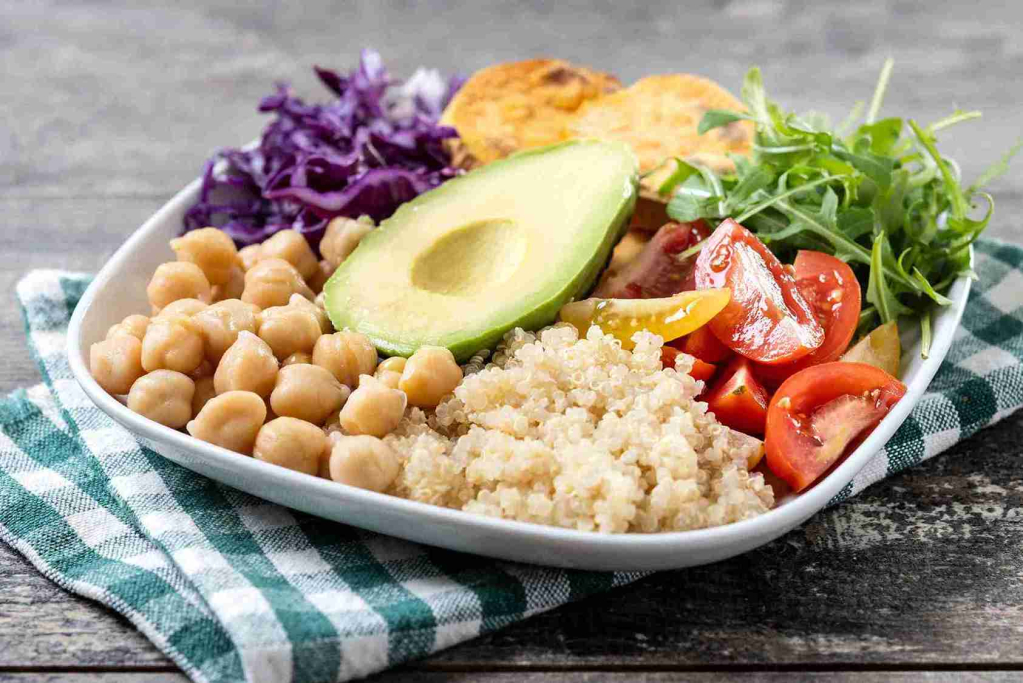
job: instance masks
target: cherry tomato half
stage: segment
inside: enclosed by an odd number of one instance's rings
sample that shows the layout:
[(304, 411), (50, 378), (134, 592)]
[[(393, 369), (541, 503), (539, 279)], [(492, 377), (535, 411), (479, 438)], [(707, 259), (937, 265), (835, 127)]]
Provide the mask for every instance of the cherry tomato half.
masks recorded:
[(732, 300), (709, 324), (712, 332), (728, 347), (751, 360), (767, 364), (792, 363), (821, 346), (824, 340), (824, 331), (796, 286), (795, 280), (766, 246), (751, 233), (732, 219), (725, 219), (708, 239), (697, 260), (694, 272), (696, 287), (702, 289), (729, 287), (732, 292)]
[(729, 365), (719, 379), (706, 395), (709, 411), (713, 412), (719, 423), (751, 435), (764, 434), (769, 395), (752, 373), (750, 360), (740, 356)]
[(599, 298), (630, 299), (664, 298), (680, 292), (694, 289), (691, 274), (695, 259), (691, 257), (682, 262), (677, 258), (680, 254), (701, 241), (709, 234), (709, 228), (703, 220), (679, 224), (672, 222), (664, 224), (631, 260), (602, 279), (591, 296)]
[[(698, 358), (694, 357), (692, 367), (688, 374), (698, 381), (708, 382), (714, 375), (717, 369), (715, 365), (703, 361)], [(662, 365), (666, 367), (674, 368), (678, 355), (683, 352), (672, 346), (666, 345), (662, 347), (661, 354)]]
[(872, 431), (894, 404), (904, 396), (906, 389), (902, 383), (879, 368), (862, 363), (832, 362), (809, 367), (789, 377), (774, 394), (767, 412), (765, 441), (767, 466), (796, 491), (803, 490), (815, 481)]
[(825, 332), (822, 345), (793, 363), (781, 365), (761, 365), (755, 369), (759, 377), (772, 386), (776, 386), (789, 376), (807, 367), (838, 360), (846, 350), (856, 330), (861, 309), (861, 292), (859, 284), (852, 270), (847, 264), (833, 256), (817, 251), (802, 250), (798, 252), (794, 265), (797, 288), (811, 308), (816, 319)]
[(734, 354), (728, 347), (721, 343), (706, 324), (679, 340), (682, 344), (678, 347), (685, 352), (708, 363), (720, 363), (731, 358)]

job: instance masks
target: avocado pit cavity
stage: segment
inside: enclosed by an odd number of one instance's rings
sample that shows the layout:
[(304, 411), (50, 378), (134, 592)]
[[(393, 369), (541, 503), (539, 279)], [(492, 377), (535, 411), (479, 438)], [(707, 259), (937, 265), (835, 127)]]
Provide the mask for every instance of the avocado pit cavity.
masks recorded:
[(416, 288), (438, 294), (452, 296), (468, 296), (506, 283), (520, 267), (527, 251), (527, 241), (522, 229), (509, 219), (483, 219), (445, 233), (422, 250), (414, 260), (411, 275), (412, 283)]

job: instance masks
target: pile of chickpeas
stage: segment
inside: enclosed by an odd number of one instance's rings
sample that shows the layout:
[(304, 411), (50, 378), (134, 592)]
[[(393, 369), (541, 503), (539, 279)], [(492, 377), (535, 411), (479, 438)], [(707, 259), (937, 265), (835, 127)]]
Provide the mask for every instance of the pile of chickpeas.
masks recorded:
[(131, 410), (165, 426), (185, 430), (193, 437), (276, 465), (374, 491), (385, 491), (399, 475), (400, 458), (381, 438), (396, 428), (409, 406), (432, 409), (461, 382), (463, 372), (448, 349), (422, 346), (410, 358), (394, 357), (378, 362), (377, 350), (366, 336), (348, 330), (334, 331), (320, 293), (325, 282), (374, 225), (366, 219), (337, 218), (330, 223), (320, 246), (320, 260), (301, 233), (291, 230), (280, 231), (262, 243), (238, 250), (230, 236), (215, 228), (197, 229), (169, 242), (178, 260), (158, 266), (147, 288), (152, 315), (131, 315), (109, 329), (105, 339), (90, 346), (90, 366), (93, 377), (107, 392), (122, 398)]

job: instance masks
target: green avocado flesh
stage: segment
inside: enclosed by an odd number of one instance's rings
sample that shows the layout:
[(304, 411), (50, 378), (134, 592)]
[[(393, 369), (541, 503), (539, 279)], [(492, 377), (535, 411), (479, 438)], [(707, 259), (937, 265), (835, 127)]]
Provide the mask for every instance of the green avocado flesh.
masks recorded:
[(513, 327), (536, 329), (553, 322), (561, 306), (590, 290), (626, 226), (636, 201), (638, 163), (630, 148), (620, 143), (580, 140), (523, 152), (451, 180), (405, 204), (363, 240), (324, 286), (326, 308), (336, 329), (347, 328), (367, 335), (384, 355), (408, 356), (424, 345), (444, 346), (461, 362), (480, 349), (492, 347)]

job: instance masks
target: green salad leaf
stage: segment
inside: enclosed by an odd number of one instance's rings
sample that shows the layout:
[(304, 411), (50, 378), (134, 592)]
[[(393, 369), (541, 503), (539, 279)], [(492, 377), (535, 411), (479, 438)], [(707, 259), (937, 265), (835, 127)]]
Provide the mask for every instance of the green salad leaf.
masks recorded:
[[(667, 214), (678, 221), (707, 220), (713, 225), (730, 216), (757, 234), (782, 260), (790, 263), (799, 249), (823, 250), (851, 264), (859, 279), (866, 298), (860, 328), (906, 316), (915, 317), (921, 326), (924, 355), (929, 348), (932, 308), (951, 304), (945, 293), (958, 276), (972, 275), (969, 247), (989, 224), (995, 203), (982, 187), (1006, 172), (1011, 158), (1023, 148), (1023, 138), (967, 188), (961, 185), (957, 167), (937, 150), (937, 133), (953, 125), (979, 118), (980, 112), (959, 110), (925, 127), (913, 119), (879, 117), (894, 62), (884, 64), (866, 114), (860, 102), (839, 129), (832, 129), (823, 115), (789, 113), (767, 97), (759, 67), (748, 70), (741, 92), (746, 111), (707, 110), (699, 126), (700, 134), (739, 120), (753, 120), (756, 129), (752, 158), (734, 157), (735, 173), (720, 176), (698, 165), (675, 158), (676, 170), (658, 189), (669, 199)], [(979, 200), (986, 202), (986, 213), (977, 217)]]

